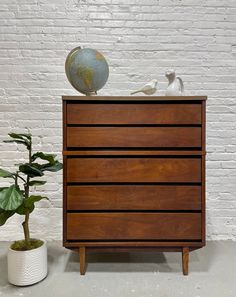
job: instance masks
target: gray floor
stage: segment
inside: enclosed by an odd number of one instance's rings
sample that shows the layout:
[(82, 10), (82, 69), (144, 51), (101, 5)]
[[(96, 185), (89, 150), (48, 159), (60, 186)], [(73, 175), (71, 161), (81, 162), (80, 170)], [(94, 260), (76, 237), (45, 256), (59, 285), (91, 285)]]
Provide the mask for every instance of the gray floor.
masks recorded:
[(6, 259), (6, 255), (8, 243), (0, 243), (0, 297), (8, 296), (53, 297), (107, 297), (105, 296), (114, 297), (153, 297), (177, 297), (181, 296), (188, 297), (236, 297), (236, 242), (226, 241), (220, 241), (216, 242), (208, 242), (207, 247), (190, 253), (190, 272), (189, 276), (183, 276), (181, 268), (181, 253), (134, 253), (90, 254), (88, 257), (88, 263), (87, 272), (85, 276), (80, 276), (79, 271), (79, 259), (78, 255), (62, 248), (60, 243), (54, 242), (48, 244), (49, 275), (46, 279), (35, 285), (21, 288), (10, 285), (7, 280)]

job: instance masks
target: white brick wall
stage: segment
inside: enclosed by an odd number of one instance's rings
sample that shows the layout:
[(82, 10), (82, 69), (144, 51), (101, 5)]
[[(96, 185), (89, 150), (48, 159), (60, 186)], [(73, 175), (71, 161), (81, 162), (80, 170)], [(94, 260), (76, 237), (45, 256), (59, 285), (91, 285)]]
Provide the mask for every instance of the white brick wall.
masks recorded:
[[(185, 83), (186, 95), (208, 95), (207, 108), (207, 219), (208, 223), (207, 234), (210, 239), (236, 239), (236, 89), (236, 0), (75, 0), (0, 0), (0, 163), (1, 167), (13, 166), (24, 158), (23, 148), (1, 143), (9, 131), (22, 131), (28, 126), (35, 137), (35, 149), (58, 153), (61, 160), (62, 136), (61, 95), (79, 95), (68, 82), (64, 72), (64, 61), (69, 51), (78, 45), (96, 48), (104, 54), (110, 65), (110, 79), (99, 95), (127, 95), (131, 90), (135, 89), (151, 78), (157, 78), (159, 82), (158, 95), (163, 95), (167, 84), (164, 74), (167, 68), (174, 67)], [(32, 216), (31, 227), (32, 235), (49, 239), (61, 239), (62, 174), (50, 174), (49, 183), (40, 190), (50, 198), (50, 202), (42, 202)], [(7, 224), (0, 229), (0, 240), (9, 240), (22, 237), (20, 222), (22, 218), (18, 216), (9, 220)], [(6, 183), (0, 180), (1, 187)]]

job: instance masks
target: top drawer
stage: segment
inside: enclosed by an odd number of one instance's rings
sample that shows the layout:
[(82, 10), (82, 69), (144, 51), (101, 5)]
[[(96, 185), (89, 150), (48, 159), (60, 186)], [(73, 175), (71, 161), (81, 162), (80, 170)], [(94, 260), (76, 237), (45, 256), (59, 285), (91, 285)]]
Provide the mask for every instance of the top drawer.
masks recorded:
[(109, 103), (81, 103), (67, 103), (67, 124), (82, 124), (86, 125), (95, 124), (113, 124), (117, 125), (122, 124), (122, 125), (129, 124), (170, 124), (178, 125), (187, 124), (201, 124), (201, 103), (186, 103), (182, 104), (174, 103), (142, 103), (144, 104), (136, 103), (116, 104), (107, 102)]

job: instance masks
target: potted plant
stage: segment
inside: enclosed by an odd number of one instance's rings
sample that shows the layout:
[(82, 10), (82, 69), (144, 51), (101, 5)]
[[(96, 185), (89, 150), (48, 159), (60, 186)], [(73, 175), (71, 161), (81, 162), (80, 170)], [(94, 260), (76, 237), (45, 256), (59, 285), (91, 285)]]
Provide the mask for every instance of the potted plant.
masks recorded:
[(47, 197), (31, 194), (32, 187), (43, 185), (47, 182), (37, 178), (44, 176), (46, 171), (56, 172), (62, 169), (62, 165), (59, 161), (55, 159), (56, 155), (40, 152), (32, 153), (32, 135), (29, 133), (23, 134), (9, 133), (11, 139), (3, 142), (13, 142), (25, 146), (28, 152), (28, 161), (25, 163), (17, 164), (17, 169), (14, 173), (0, 168), (0, 177), (12, 179), (12, 183), (7, 187), (0, 188), (0, 226), (4, 225), (7, 220), (16, 213), (24, 217), (22, 224), (25, 239), (16, 241), (9, 247), (8, 254), (8, 279), (10, 283), (21, 286), (34, 284), (47, 276), (47, 253), (46, 242), (41, 239), (34, 239), (30, 237), (29, 222), (30, 215), (35, 207), (35, 203), (43, 199), (48, 199)]

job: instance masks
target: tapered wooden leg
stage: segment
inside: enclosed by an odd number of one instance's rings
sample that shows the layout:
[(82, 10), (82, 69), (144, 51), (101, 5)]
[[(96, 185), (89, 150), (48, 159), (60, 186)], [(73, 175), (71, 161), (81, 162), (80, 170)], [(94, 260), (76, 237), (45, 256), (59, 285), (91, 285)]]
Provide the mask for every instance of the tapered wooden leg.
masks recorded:
[(183, 247), (182, 250), (182, 265), (183, 273), (184, 275), (188, 275), (188, 271), (189, 259), (189, 248), (187, 247)]
[(80, 264), (80, 274), (83, 275), (85, 274), (86, 268), (86, 252), (85, 247), (81, 247), (79, 248)]

